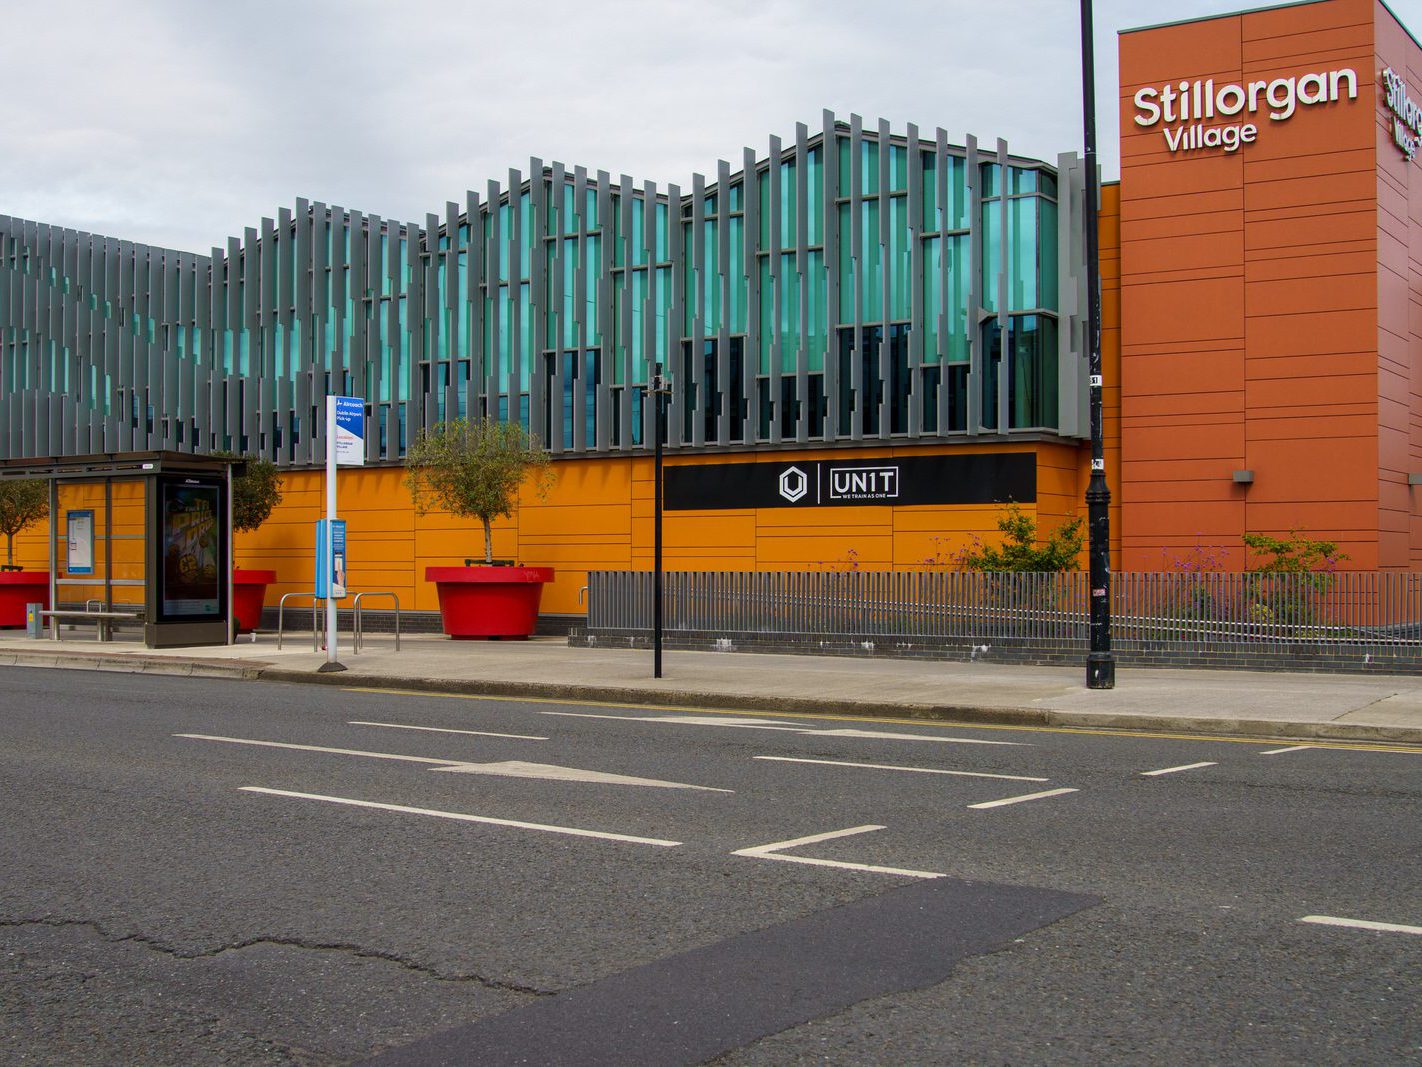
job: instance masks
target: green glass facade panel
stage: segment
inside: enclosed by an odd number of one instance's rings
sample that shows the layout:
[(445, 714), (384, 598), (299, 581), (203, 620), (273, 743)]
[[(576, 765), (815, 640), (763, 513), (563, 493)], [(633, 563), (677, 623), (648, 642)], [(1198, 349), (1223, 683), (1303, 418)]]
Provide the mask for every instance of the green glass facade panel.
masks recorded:
[(1010, 198), (1007, 203), (1008, 225), (1008, 304), (1010, 310), (1023, 310), (1038, 307), (1037, 262), (1038, 249), (1037, 228), (1037, 197)]
[(980, 179), (980, 194), (984, 199), (998, 196), (1001, 191), (1000, 165), (996, 163), (983, 163), (979, 165)]
[(1058, 211), (1058, 206), (1055, 201), (1039, 197), (1036, 202), (1039, 216), (1037, 231), (1038, 242), (1036, 251), (1039, 292), (1039, 307), (1054, 310), (1059, 310)]
[(729, 261), (726, 268), (729, 279), (729, 302), (727, 327), (730, 333), (745, 333), (748, 328), (748, 303), (749, 281), (745, 273), (744, 216), (731, 216), (728, 220)]
[(1008, 194), (1030, 194), (1038, 191), (1038, 176), (1039, 172), (1035, 169), (1022, 168), (1013, 166), (1009, 167)]
[(905, 192), (908, 187), (908, 150), (905, 146), (891, 145), (890, 150), (889, 175), (891, 192)]
[(656, 240), (656, 258), (659, 263), (668, 261), (670, 257), (669, 232), (669, 207), (665, 204), (657, 204), (655, 212)]
[[(647, 253), (645, 236), (645, 206), (642, 198), (633, 198), (632, 210), (631, 230), (628, 236), (628, 246), (631, 252), (631, 263), (636, 266), (645, 266), (647, 262)], [(622, 217), (619, 211), (618, 218)]]
[(863, 231), (862, 297), (861, 317), (864, 322), (878, 322), (883, 320), (884, 250), (880, 243), (880, 199), (865, 199), (861, 205), (861, 219)]
[(949, 305), (945, 316), (946, 322), (945, 352), (949, 363), (966, 363), (970, 360), (968, 309), (972, 280), (971, 239), (968, 234), (943, 238), (948, 259)]
[(704, 336), (712, 336), (720, 330), (722, 321), (721, 290), (718, 260), (718, 225), (714, 219), (708, 219), (703, 222), (704, 244), (704, 265), (701, 273), (702, 295), (705, 318), (703, 324)]
[(775, 333), (774, 308), (774, 289), (768, 256), (760, 256), (758, 260), (758, 282), (759, 304), (758, 330), (759, 340), (759, 374), (770, 374), (770, 359)]
[(1003, 252), (1002, 247), (1001, 204), (997, 199), (983, 202), (981, 209), (982, 256), (981, 273), (981, 303), (985, 310), (994, 311), (998, 309), (999, 269)]
[(1057, 324), (1055, 318), (1039, 315), (1021, 315), (1010, 318), (1009, 416), (1011, 428), (1054, 428), (1057, 424), (1059, 382)]
[(838, 323), (852, 323), (856, 320), (855, 307), (855, 264), (851, 254), (852, 226), (851, 205), (847, 202), (843, 202), (838, 205), (838, 238), (840, 250), (839, 260), (838, 285), (839, 296)]
[(796, 265), (795, 253), (783, 253), (780, 258), (780, 267), (782, 294), (780, 304), (779, 333), (781, 344), (781, 373), (793, 372), (797, 369), (799, 348), (801, 343), (800, 322), (800, 280)]
[(669, 367), (668, 357), (669, 345), (669, 328), (671, 324), (671, 310), (673, 302), (673, 273), (671, 267), (661, 267), (656, 270), (656, 344), (655, 359), (665, 367)]
[(806, 271), (806, 287), (808, 334), (806, 340), (808, 352), (808, 369), (812, 374), (824, 370), (826, 350), (831, 334), (829, 328), (829, 311), (827, 304), (828, 278), (823, 250), (814, 249), (808, 252)]
[(879, 190), (879, 163), (880, 147), (877, 142), (866, 139), (861, 142), (860, 164), (861, 168), (861, 187), (863, 194), (867, 196), (877, 194)]
[(587, 343), (591, 345), (600, 344), (601, 338), (598, 312), (596, 280), (600, 273), (601, 253), (601, 235), (591, 234), (587, 239), (585, 253), (587, 279), (584, 312), (584, 319), (587, 325)]
[(943, 310), (942, 287), (942, 255), (944, 238), (935, 236), (926, 238), (923, 243), (923, 273), (921, 305), (923, 312), (922, 328), (924, 341), (923, 360), (926, 365), (940, 363), (940, 339), (939, 318)]
[(531, 260), (532, 252), (539, 238), (536, 228), (534, 228), (531, 198), (530, 193), (523, 193), (520, 197), (519, 205), (520, 217), (520, 279), (525, 279), (531, 276)]
[(822, 244), (824, 240), (824, 199), (825, 195), (823, 153), (821, 147), (814, 147), (807, 151), (807, 202), (805, 206), (807, 226), (807, 244), (813, 246)]
[(912, 237), (909, 227), (908, 199), (904, 196), (894, 196), (888, 200), (890, 215), (888, 260), (890, 295), (889, 318), (893, 320), (906, 320), (910, 318), (912, 302), (911, 281), (911, 251)]
[(796, 174), (797, 168), (793, 162), (781, 164), (778, 170), (780, 210), (778, 232), (778, 248), (793, 248), (796, 243), (796, 222), (798, 203)]

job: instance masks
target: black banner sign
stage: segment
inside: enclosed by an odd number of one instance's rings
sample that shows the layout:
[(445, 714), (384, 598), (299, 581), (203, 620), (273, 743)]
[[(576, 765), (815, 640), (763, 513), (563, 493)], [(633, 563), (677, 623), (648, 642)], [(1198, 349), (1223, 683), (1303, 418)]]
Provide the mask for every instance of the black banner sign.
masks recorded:
[(751, 508), (945, 504), (1032, 503), (1036, 501), (1036, 466), (1033, 452), (898, 457), (889, 459), (789, 460), (776, 463), (746, 462), (665, 467), (664, 474), (664, 505), (666, 510), (723, 510)]

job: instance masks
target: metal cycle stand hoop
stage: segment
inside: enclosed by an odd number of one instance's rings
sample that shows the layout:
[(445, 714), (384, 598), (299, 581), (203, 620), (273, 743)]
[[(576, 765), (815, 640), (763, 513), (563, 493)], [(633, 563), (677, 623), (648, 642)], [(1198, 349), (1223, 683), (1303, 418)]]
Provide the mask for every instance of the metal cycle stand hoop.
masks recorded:
[(312, 617), (313, 652), (319, 651), (318, 644), (318, 630), (316, 620), (317, 610), (316, 595), (314, 591), (288, 592), (279, 599), (278, 614), (278, 650), (282, 650), (284, 634), (284, 610), (286, 601), (292, 597), (308, 597), (313, 600)]
[(362, 599), (370, 596), (391, 598), (395, 606), (395, 650), (399, 652), (401, 631), (400, 614), (400, 605), (398, 595), (391, 591), (366, 591), (356, 595), (353, 602), (353, 635), (352, 646), (353, 654), (359, 654), (363, 645), (364, 634), (362, 621), (361, 604)]

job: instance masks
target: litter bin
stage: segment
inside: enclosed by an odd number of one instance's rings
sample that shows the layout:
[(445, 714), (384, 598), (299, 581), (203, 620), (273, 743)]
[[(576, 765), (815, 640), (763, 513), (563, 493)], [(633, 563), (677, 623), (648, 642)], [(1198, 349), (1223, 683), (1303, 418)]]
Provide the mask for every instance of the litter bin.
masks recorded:
[(27, 635), (31, 638), (38, 639), (44, 637), (44, 623), (41, 613), (45, 606), (41, 603), (27, 603), (25, 615)]

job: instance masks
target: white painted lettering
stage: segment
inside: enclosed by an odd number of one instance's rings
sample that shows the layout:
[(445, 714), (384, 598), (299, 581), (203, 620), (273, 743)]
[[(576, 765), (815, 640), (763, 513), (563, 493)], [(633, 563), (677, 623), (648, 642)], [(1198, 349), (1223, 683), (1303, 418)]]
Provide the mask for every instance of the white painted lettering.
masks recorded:
[(1136, 124), (1146, 128), (1153, 125), (1159, 120), (1161, 112), (1160, 106), (1155, 102), (1158, 95), (1157, 89), (1147, 87), (1138, 90), (1134, 97), (1134, 101), (1139, 113), (1133, 118)]

